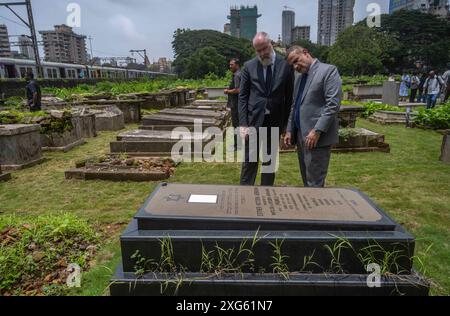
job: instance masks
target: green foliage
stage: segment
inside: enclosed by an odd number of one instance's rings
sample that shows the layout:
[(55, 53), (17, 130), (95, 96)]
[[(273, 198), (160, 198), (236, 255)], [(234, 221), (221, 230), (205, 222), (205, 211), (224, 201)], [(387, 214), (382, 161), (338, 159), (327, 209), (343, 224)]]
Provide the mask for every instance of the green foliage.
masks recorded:
[(434, 129), (450, 129), (450, 101), (448, 103), (440, 107), (433, 109), (423, 109), (419, 110), (419, 114), (415, 119), (415, 124), (420, 127)]
[[(0, 293), (10, 292), (15, 293), (20, 293), (24, 287), (64, 268), (60, 263), (63, 261), (67, 264), (77, 264), (82, 268), (86, 268), (90, 259), (85, 247), (95, 244), (99, 241), (99, 237), (86, 221), (82, 220), (71, 214), (62, 214), (55, 216), (44, 216), (25, 218), (21, 218), (14, 216), (0, 216), (0, 226), (2, 246), (0, 250)], [(60, 284), (51, 290), (51, 294), (62, 294), (64, 289)], [(43, 293), (47, 292), (50, 288), (42, 288)]]
[(27, 124), (24, 122), (26, 122), (35, 117), (44, 117), (48, 116), (48, 114), (42, 111), (34, 112), (24, 112), (16, 110), (10, 110), (6, 111), (0, 111), (0, 124)]
[(227, 67), (227, 61), (226, 57), (218, 53), (218, 51), (213, 47), (204, 47), (197, 50), (189, 57), (185, 59), (186, 67), (185, 65), (185, 70), (181, 75), (182, 77), (187, 78), (200, 79), (204, 77), (209, 74), (214, 74), (222, 77), (225, 75)]
[(385, 71), (383, 65), (386, 59), (391, 58), (386, 49), (388, 47), (397, 47), (396, 39), (386, 34), (380, 33), (364, 25), (360, 24), (348, 28), (340, 34), (336, 43), (331, 47), (328, 60), (332, 64), (336, 65), (342, 74), (354, 75), (374, 74)]
[(22, 105), (26, 104), (26, 102), (24, 98), (20, 97), (10, 97), (5, 101), (4, 106), (11, 109), (18, 109), (22, 107)]
[(381, 27), (375, 29), (382, 34), (389, 34), (395, 37), (399, 43), (398, 47), (390, 47), (384, 44), (385, 52), (390, 50), (391, 59), (387, 65), (391, 72), (400, 72), (404, 69), (411, 69), (418, 60), (433, 68), (445, 68), (450, 59), (449, 53), (450, 49), (450, 22), (439, 18), (434, 15), (422, 13), (416, 10), (401, 10), (391, 14), (381, 15)]
[[(239, 58), (243, 63), (253, 57), (254, 51), (251, 42), (245, 39), (239, 39), (217, 31), (209, 30), (191, 30), (179, 29), (174, 32), (174, 37), (172, 44), (175, 55), (175, 59), (173, 64), (176, 69), (177, 73), (182, 75), (186, 78), (190, 78), (185, 75), (190, 75), (191, 71), (186, 71), (192, 56), (200, 51), (204, 48), (212, 48), (226, 59), (225, 63), (234, 58)], [(218, 61), (220, 60), (217, 56), (213, 59), (208, 59), (208, 62), (217, 61), (216, 67), (224, 67), (223, 72), (228, 68)], [(215, 73), (220, 76), (220, 72)], [(202, 77), (194, 77), (198, 78)]]

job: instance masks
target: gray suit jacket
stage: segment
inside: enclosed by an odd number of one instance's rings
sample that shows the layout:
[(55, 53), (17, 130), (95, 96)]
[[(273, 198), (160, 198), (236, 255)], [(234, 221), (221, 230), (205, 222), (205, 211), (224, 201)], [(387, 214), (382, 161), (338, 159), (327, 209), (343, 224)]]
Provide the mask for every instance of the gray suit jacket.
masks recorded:
[(271, 109), (272, 127), (280, 127), (283, 131), (286, 127), (289, 116), (292, 103), (292, 98), (294, 79), (294, 72), (292, 68), (283, 58), (277, 56), (275, 60), (275, 67), (273, 76), (272, 87), (270, 91), (266, 91), (265, 83), (262, 64), (255, 58), (247, 62), (241, 74), (241, 82), (239, 100), (239, 122), (241, 127), (251, 127), (260, 128), (263, 124), (265, 117), (265, 112), (266, 108)]
[[(301, 102), (300, 115), (300, 124), (302, 140), (304, 141), (313, 128), (322, 132), (318, 145), (318, 147), (331, 146), (337, 144), (339, 140), (338, 132), (339, 126), (338, 114), (342, 97), (342, 80), (336, 67), (317, 61), (310, 70)], [(287, 131), (293, 134), (293, 141), (296, 141), (297, 130), (294, 116), (297, 97), (301, 81), (302, 75), (299, 75), (295, 82), (293, 98), (293, 102), (289, 119)]]

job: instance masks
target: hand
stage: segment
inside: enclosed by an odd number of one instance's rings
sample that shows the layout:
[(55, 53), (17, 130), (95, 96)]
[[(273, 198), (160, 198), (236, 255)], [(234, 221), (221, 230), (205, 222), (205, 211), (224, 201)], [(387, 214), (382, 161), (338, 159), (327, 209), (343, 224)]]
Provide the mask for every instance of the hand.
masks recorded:
[(292, 133), (289, 133), (289, 132), (285, 134), (284, 138), (284, 142), (286, 146), (291, 146), (292, 144)]
[(224, 94), (227, 94), (225, 95), (229, 94), (229, 90), (227, 89), (225, 89), (224, 92)]
[(320, 133), (313, 129), (306, 138), (305, 145), (308, 150), (311, 150), (317, 147), (318, 142), (320, 138)]
[(247, 140), (247, 139), (249, 136), (249, 128), (247, 127), (240, 127), (240, 132), (241, 138)]

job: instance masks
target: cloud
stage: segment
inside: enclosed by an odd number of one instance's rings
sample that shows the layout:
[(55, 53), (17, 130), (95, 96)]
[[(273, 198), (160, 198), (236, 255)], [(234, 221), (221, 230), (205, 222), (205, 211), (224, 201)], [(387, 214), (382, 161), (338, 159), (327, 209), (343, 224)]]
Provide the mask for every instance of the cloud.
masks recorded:
[(146, 40), (146, 37), (137, 31), (136, 27), (134, 23), (131, 19), (126, 16), (121, 14), (117, 14), (117, 15), (112, 16), (109, 20), (110, 25), (122, 35), (126, 37), (126, 39), (135, 42), (141, 42)]

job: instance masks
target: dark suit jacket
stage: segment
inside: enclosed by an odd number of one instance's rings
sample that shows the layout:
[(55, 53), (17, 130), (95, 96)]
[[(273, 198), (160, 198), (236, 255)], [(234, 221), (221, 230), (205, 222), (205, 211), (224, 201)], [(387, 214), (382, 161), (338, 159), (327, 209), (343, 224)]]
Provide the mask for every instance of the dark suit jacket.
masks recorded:
[(266, 107), (271, 109), (272, 127), (280, 127), (284, 131), (286, 127), (292, 103), (292, 99), (294, 79), (294, 72), (291, 66), (281, 57), (276, 57), (271, 91), (266, 91), (263, 68), (257, 57), (246, 63), (242, 72), (239, 101), (239, 119), (241, 127), (251, 127), (260, 128), (264, 122)]
[[(322, 132), (318, 145), (319, 147), (331, 146), (339, 142), (339, 138), (338, 134), (339, 126), (338, 114), (340, 110), (340, 106), (342, 97), (342, 80), (336, 67), (317, 61), (310, 69), (303, 95), (301, 101), (300, 114), (300, 124), (302, 141), (304, 141), (313, 128)], [(297, 140), (298, 131), (295, 124), (295, 115), (297, 95), (299, 91), (302, 75), (299, 75), (295, 82), (293, 100), (287, 131), (293, 134), (293, 143)]]

